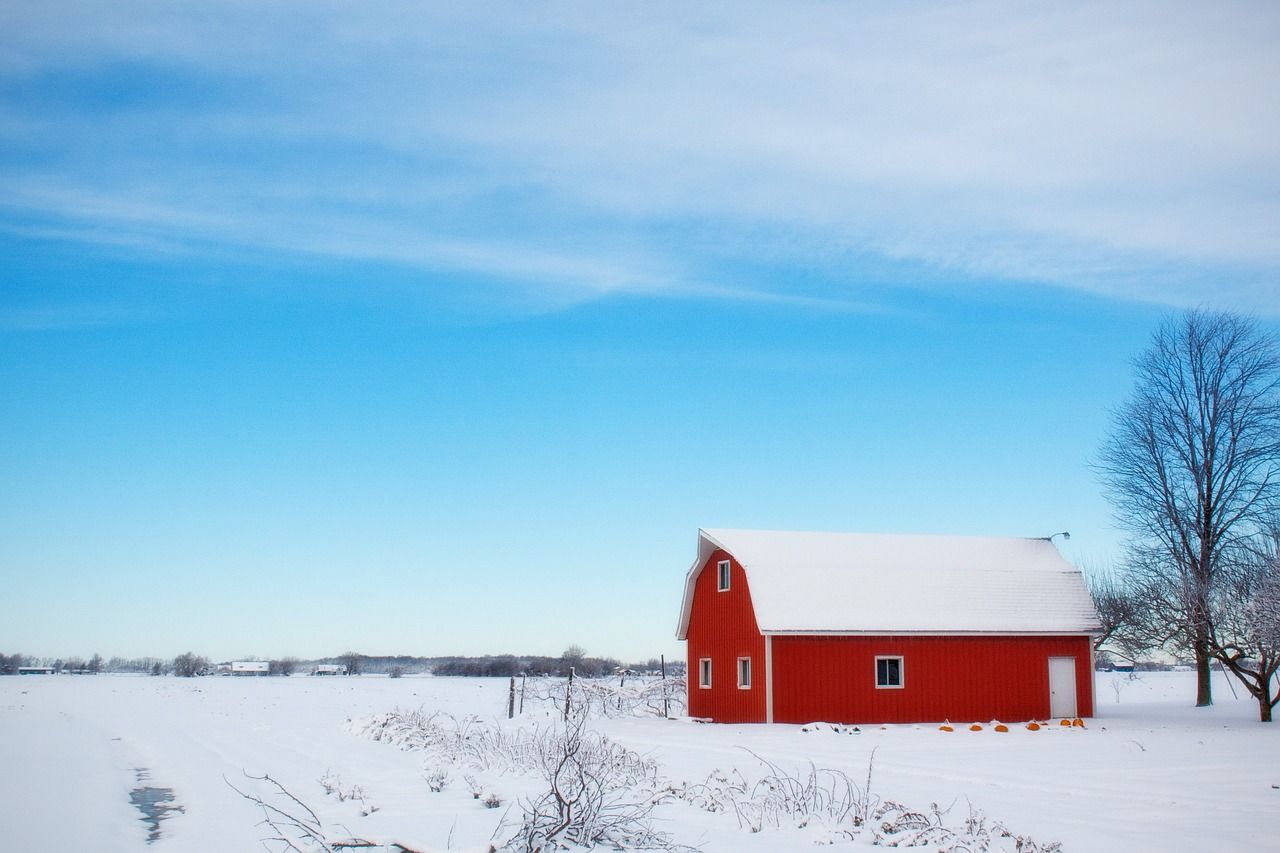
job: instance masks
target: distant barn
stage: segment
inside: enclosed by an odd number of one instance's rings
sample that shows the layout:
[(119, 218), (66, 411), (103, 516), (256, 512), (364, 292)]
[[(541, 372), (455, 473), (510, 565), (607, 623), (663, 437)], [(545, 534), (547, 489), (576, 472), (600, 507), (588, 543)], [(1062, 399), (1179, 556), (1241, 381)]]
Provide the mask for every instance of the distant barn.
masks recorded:
[(311, 674), (314, 676), (336, 676), (341, 675), (345, 676), (349, 673), (345, 664), (317, 664), (314, 668)]
[(1094, 702), (1092, 638), (1100, 628), (1081, 572), (1066, 562), (1048, 539), (1037, 539), (730, 530), (699, 530), (697, 557), (687, 575), (677, 637), (687, 641), (689, 715), (721, 722), (852, 723), (1023, 720), (1092, 715)]
[(230, 673), (234, 676), (265, 676), (270, 674), (270, 661), (232, 661), (230, 668)]

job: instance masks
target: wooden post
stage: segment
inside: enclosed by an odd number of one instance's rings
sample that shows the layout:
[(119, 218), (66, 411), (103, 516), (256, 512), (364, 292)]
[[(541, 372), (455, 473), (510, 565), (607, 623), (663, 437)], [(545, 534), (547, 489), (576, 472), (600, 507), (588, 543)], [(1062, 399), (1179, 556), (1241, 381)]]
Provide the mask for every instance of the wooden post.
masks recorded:
[(515, 710), (515, 680), (514, 676), (511, 676), (509, 686), (508, 717), (510, 719), (514, 718)]
[(569, 717), (571, 704), (571, 694), (575, 671), (575, 667), (570, 666), (566, 689), (564, 717), (567, 722)]
[(669, 686), (666, 680), (665, 655), (660, 655), (661, 673), (663, 684), (663, 692), (664, 718), (669, 718)]
[(623, 701), (622, 690), (625, 685), (625, 678), (626, 670), (622, 669), (620, 673), (620, 689), (618, 697), (618, 709), (620, 713), (623, 706)]
[(527, 673), (522, 673), (522, 677), (520, 693), (519, 712), (522, 717), (523, 714), (523, 708), (525, 697), (527, 678)]

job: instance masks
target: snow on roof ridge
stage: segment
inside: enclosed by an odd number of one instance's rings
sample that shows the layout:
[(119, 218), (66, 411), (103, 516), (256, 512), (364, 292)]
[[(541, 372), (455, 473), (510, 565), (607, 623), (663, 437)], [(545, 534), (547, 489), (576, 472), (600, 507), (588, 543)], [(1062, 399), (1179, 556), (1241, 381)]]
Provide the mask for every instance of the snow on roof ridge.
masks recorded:
[(678, 636), (686, 637), (694, 582), (710, 554), (719, 548), (729, 552), (745, 571), (761, 631), (828, 631), (1092, 633), (1098, 629), (1096, 614), (1080, 571), (1065, 560), (1048, 537), (1006, 537), (935, 534), (900, 534), (700, 528), (698, 555), (687, 576)]
[(821, 536), (863, 538), (886, 538), (932, 540), (952, 539), (956, 540), (977, 541), (1050, 542), (1050, 538), (1043, 536), (1003, 536), (979, 534), (962, 534), (927, 532), (923, 533), (869, 531), (794, 530), (766, 528), (699, 528), (699, 534), (769, 534), (783, 536)]

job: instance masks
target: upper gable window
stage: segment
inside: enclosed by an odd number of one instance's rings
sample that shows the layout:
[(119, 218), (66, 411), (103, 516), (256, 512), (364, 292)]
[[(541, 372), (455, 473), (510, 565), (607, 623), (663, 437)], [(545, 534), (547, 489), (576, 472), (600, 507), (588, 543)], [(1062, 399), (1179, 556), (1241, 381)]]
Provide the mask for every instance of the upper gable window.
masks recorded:
[(722, 592), (730, 589), (731, 567), (730, 560), (722, 560), (717, 562), (717, 590)]
[(875, 660), (876, 676), (876, 689), (883, 689), (904, 688), (903, 658), (899, 656), (877, 656)]

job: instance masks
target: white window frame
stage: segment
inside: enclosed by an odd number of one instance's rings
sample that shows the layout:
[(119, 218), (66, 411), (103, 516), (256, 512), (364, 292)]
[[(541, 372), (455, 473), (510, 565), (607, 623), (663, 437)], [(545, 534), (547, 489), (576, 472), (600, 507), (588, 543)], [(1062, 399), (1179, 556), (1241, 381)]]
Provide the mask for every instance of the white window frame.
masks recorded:
[(711, 689), (712, 685), (712, 659), (708, 657), (699, 659), (699, 667), (698, 671), (699, 685), (699, 689)]
[(730, 590), (731, 580), (731, 563), (728, 559), (717, 561), (717, 592), (725, 592)]
[[(736, 671), (738, 683), (737, 686), (739, 690), (750, 690), (752, 686), (751, 682), (752, 678), (751, 668), (751, 659), (748, 655), (747, 657), (738, 657)], [(744, 674), (744, 662), (745, 664), (745, 673), (746, 677), (744, 682), (743, 676)]]
[[(879, 655), (875, 657), (873, 676), (876, 689), (903, 689), (905, 686), (905, 674), (904, 657), (901, 655)], [(881, 684), (879, 676), (880, 669), (878, 664), (883, 660), (896, 660), (898, 663), (898, 684)]]

